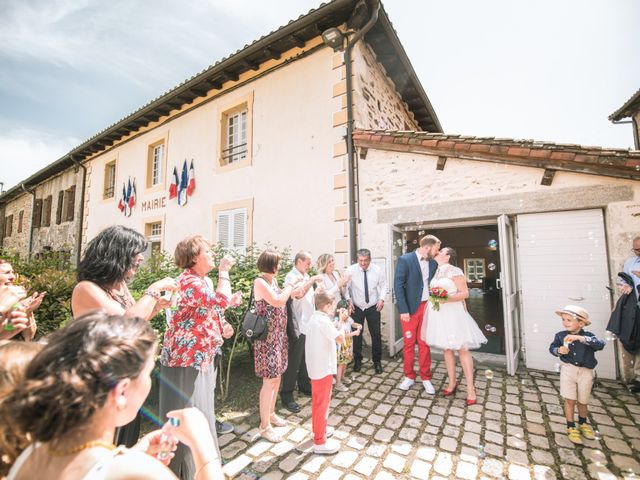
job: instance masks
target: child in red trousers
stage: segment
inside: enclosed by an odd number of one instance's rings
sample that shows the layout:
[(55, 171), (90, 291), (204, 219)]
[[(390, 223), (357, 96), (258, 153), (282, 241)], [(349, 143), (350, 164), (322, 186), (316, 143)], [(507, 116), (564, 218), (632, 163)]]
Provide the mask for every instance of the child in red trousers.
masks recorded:
[(314, 440), (314, 454), (335, 454), (340, 448), (340, 444), (336, 440), (326, 438), (327, 428), (327, 422), (331, 397), (333, 377), (337, 371), (337, 358), (336, 343), (340, 345), (345, 343), (345, 336), (334, 327), (333, 318), (336, 305), (335, 296), (324, 291), (318, 291), (315, 296), (315, 310), (308, 323), (305, 348), (305, 360), (312, 388), (312, 425)]

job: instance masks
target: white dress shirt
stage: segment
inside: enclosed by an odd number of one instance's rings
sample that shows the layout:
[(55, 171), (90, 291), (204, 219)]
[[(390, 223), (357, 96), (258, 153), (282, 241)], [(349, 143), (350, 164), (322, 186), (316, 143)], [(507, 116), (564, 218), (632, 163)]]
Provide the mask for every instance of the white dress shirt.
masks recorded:
[[(314, 302), (314, 291), (313, 287), (310, 287), (306, 294), (302, 297), (298, 299), (292, 298), (292, 311), (298, 326), (300, 334), (307, 335), (309, 320), (315, 309)], [(302, 279), (303, 283), (307, 283), (311, 277), (306, 273), (302, 273), (294, 267), (286, 276), (284, 282), (284, 286), (291, 285), (295, 283), (298, 279)]]
[(640, 271), (640, 256), (633, 255), (626, 260), (623, 267), (623, 271), (632, 277), (634, 285), (636, 289), (640, 283), (640, 277), (639, 277), (632, 273), (632, 271)]
[(420, 268), (422, 273), (423, 285), (423, 290), (422, 294), (421, 301), (427, 301), (429, 296), (429, 261), (424, 257), (420, 254), (418, 249), (416, 249), (415, 252), (419, 262)]
[(377, 265), (370, 263), (367, 273), (367, 278), (369, 297), (369, 302), (365, 302), (364, 281), (364, 272), (360, 265), (356, 263), (347, 268), (346, 273), (351, 275), (351, 281), (346, 292), (347, 299), (351, 299), (354, 305), (363, 310), (377, 304), (379, 300), (384, 300), (387, 293), (387, 282), (381, 270)]
[(332, 320), (326, 313), (319, 311), (314, 311), (307, 325), (308, 331), (307, 338), (305, 342), (305, 360), (309, 378), (313, 380), (319, 380), (329, 375), (335, 375), (337, 371), (337, 357), (336, 338), (341, 335), (333, 324)]

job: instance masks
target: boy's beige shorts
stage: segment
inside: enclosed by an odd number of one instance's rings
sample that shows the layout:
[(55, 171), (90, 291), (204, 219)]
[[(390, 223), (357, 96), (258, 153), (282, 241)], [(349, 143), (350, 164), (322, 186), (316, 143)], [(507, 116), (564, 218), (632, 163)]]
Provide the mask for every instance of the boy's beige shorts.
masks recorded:
[(560, 374), (560, 393), (563, 398), (571, 400), (576, 400), (582, 404), (588, 404), (593, 382), (595, 370), (566, 363), (562, 363)]

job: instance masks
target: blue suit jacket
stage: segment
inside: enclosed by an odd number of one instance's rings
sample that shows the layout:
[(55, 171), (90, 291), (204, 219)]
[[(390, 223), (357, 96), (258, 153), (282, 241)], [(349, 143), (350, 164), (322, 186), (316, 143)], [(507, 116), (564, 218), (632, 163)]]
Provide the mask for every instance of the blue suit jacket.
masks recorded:
[[(421, 268), (417, 256), (415, 252), (411, 252), (401, 256), (398, 260), (395, 273), (394, 286), (396, 301), (400, 313), (408, 313), (412, 314), (416, 312), (420, 304), (424, 287)], [(429, 282), (432, 279), (437, 268), (437, 262), (433, 259), (429, 261)]]

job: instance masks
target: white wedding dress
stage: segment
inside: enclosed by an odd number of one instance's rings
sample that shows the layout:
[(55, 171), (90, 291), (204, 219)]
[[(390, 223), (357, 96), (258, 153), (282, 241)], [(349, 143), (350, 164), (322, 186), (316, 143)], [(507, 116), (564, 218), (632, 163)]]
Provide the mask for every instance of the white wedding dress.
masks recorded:
[[(441, 349), (451, 349), (458, 350), (462, 348), (470, 350), (479, 348), (482, 344), (487, 343), (487, 339), (483, 334), (476, 322), (466, 310), (462, 301), (440, 303), (440, 309), (436, 311), (429, 300), (426, 310), (422, 328), (421, 336), (429, 346)], [(446, 263), (438, 268), (430, 284), (430, 288), (437, 287), (443, 288), (451, 295), (457, 293), (457, 288), (452, 277), (464, 275), (461, 269)]]

